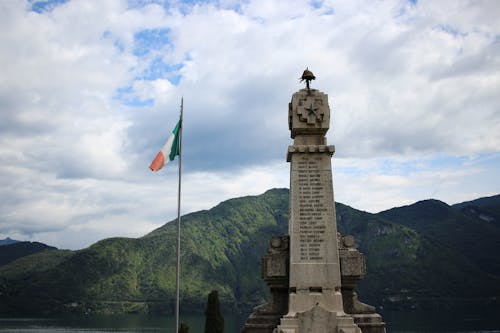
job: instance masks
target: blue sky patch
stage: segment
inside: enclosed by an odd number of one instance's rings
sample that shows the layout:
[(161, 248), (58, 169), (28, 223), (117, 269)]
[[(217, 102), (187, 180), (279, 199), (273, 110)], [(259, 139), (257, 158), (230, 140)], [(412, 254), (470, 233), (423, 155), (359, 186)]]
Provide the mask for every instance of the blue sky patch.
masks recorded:
[(211, 3), (217, 3), (216, 1), (210, 0), (184, 0), (183, 3), (183, 4), (194, 5), (200, 4), (201, 5)]
[(332, 6), (326, 5), (325, 4), (323, 0), (312, 0), (308, 3), (315, 9), (322, 10), (321, 16), (322, 15), (331, 15), (336, 14)]
[(32, 0), (28, 1), (32, 4), (32, 11), (39, 13), (48, 12), (52, 11), (54, 8), (67, 2), (69, 1), (67, 0), (49, 0), (41, 1)]
[(115, 48), (119, 50), (122, 54), (125, 50), (125, 46), (122, 40), (116, 39), (118, 40), (115, 40), (114, 44)]
[(310, 2), (311, 6), (316, 9), (318, 9), (322, 7), (323, 3), (323, 1), (321, 0), (313, 0), (311, 1)]
[[(125, 50), (125, 46), (122, 40), (118, 39), (115, 39), (113, 42), (114, 47), (121, 53), (123, 53)], [(108, 39), (113, 40), (114, 37), (112, 33), (108, 30), (107, 30), (103, 32), (101, 36), (102, 39)]]
[(152, 107), (154, 104), (154, 99), (151, 98), (143, 100), (134, 94), (132, 87), (130, 86), (126, 87), (118, 88), (113, 98), (114, 99), (119, 101), (125, 105), (133, 107)]
[(331, 15), (335, 14), (335, 12), (333, 8), (330, 8), (326, 9), (323, 13), (323, 15)]
[(157, 79), (164, 78), (168, 79), (171, 83), (175, 85), (179, 83), (181, 76), (177, 73), (183, 66), (183, 64), (168, 64), (164, 62), (159, 56), (152, 61), (150, 66), (138, 76), (134, 79), (153, 80)]
[(164, 5), (168, 3), (162, 0), (128, 0), (127, 3), (127, 7), (132, 9), (137, 8), (142, 8), (148, 5), (153, 4), (155, 4)]
[(169, 36), (170, 29), (165, 28), (163, 29), (151, 29), (143, 30), (139, 32), (134, 35), (134, 55), (141, 57), (146, 55), (150, 53), (150, 51), (159, 50), (166, 46), (171, 44)]
[[(194, 6), (199, 5), (201, 6), (206, 5), (213, 5), (216, 9), (231, 10), (237, 12), (235, 13), (243, 14), (243, 6), (250, 1), (246, 0), (231, 3), (233, 2), (225, 2), (217, 0), (184, 0), (179, 8), (180, 12), (184, 15), (188, 15), (191, 11)], [(168, 5), (164, 5), (165, 8), (168, 8)]]
[(450, 25), (446, 24), (441, 24), (437, 27), (441, 30), (445, 32), (450, 34), (455, 37), (459, 36), (463, 37), (467, 35), (467, 33), (460, 32), (458, 29)]

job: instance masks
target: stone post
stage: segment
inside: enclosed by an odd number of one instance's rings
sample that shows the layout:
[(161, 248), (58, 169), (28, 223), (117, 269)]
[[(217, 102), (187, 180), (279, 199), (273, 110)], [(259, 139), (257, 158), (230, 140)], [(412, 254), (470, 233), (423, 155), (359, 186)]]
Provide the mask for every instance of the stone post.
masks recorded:
[(289, 105), (289, 126), (294, 143), (288, 149), (287, 160), (290, 164), (290, 218), (289, 225), (290, 247), (289, 296), (288, 313), (282, 317), (280, 325), (276, 329), (277, 333), (326, 333), (331, 332), (360, 333), (360, 330), (351, 317), (344, 312), (341, 291), (341, 279), (331, 167), (331, 157), (335, 150), (333, 145), (328, 146), (325, 135), (329, 128), (330, 114), (327, 95), (314, 89), (302, 89), (294, 94)]
[(267, 253), (261, 258), (261, 274), (263, 279), (268, 285), (270, 290), (271, 298), (268, 303), (255, 307), (249, 317), (240, 333), (271, 333), (279, 323), (282, 316), (287, 313), (288, 305), (289, 249), (289, 236), (273, 236), (270, 241)]
[(366, 275), (366, 263), (364, 255), (356, 249), (354, 237), (349, 235), (343, 236), (339, 234), (339, 252), (341, 272), (341, 286), (343, 301), (344, 311), (348, 314), (353, 317), (354, 321), (362, 331), (364, 333), (386, 333), (385, 324), (380, 315), (375, 312), (375, 307), (364, 303), (358, 300), (358, 294), (354, 291), (358, 283)]

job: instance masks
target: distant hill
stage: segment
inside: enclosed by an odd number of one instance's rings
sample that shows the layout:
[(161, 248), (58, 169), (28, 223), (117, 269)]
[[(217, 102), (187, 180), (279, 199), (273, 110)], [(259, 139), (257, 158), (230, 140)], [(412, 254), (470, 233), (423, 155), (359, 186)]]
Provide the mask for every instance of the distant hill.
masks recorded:
[[(367, 275), (358, 288), (361, 299), (367, 300), (373, 304), (393, 309), (410, 308), (423, 308), (428, 309), (466, 307), (472, 302), (481, 299), (487, 304), (495, 301), (497, 307), (500, 294), (500, 275), (495, 273), (493, 267), (498, 267), (500, 260), (496, 255), (500, 250), (500, 243), (494, 241), (500, 230), (491, 228), (488, 224), (476, 220), (472, 221), (466, 216), (457, 212), (451, 207), (437, 200), (427, 200), (410, 205), (375, 214), (361, 212), (337, 203), (337, 220), (340, 232), (354, 235), (358, 242), (358, 249), (367, 256)], [(488, 251), (481, 252), (482, 240)], [(469, 247), (466, 245), (474, 240), (479, 242)]]
[(466, 206), (488, 207), (496, 207), (500, 206), (500, 194), (498, 195), (488, 197), (484, 197), (470, 201), (467, 201), (462, 203), (454, 204), (453, 207), (456, 208), (462, 208)]
[[(354, 235), (359, 248), (367, 257), (367, 275), (359, 287), (360, 299), (370, 304), (396, 309), (406, 308), (427, 309), (468, 307), (474, 304), (500, 306), (500, 277), (498, 273), (500, 244), (493, 242), (499, 236), (497, 227), (481, 218), (464, 214), (459, 206), (449, 206), (434, 199), (376, 214), (366, 213), (342, 204), (336, 203), (338, 228), (341, 233)], [(24, 257), (0, 268), (0, 315), (78, 313), (173, 313), (175, 281), (175, 223), (168, 223), (141, 238), (113, 238), (100, 241), (86, 249), (75, 251), (48, 250)], [(228, 200), (209, 210), (185, 215), (182, 220), (181, 307), (184, 312), (200, 312), (204, 310), (207, 293), (217, 288), (222, 306), (233, 311), (246, 310), (265, 301), (268, 296), (267, 287), (260, 277), (260, 258), (265, 253), (270, 236), (287, 234), (289, 207), (288, 189), (274, 189), (258, 196), (250, 196)], [(499, 206), (489, 205), (492, 209)]]
[(0, 246), (5, 245), (13, 244), (14, 243), (19, 242), (19, 241), (11, 239), (12, 238), (7, 237), (7, 238), (0, 240)]
[(477, 211), (487, 209), (482, 207), (487, 207), (493, 211), (500, 208), (500, 203), (496, 206), (488, 205), (480, 207), (480, 203), (493, 202), (485, 198), (474, 201), (477, 206), (473, 206), (469, 203), (452, 207), (443, 202), (435, 200), (429, 200), (421, 201), (409, 206), (396, 208), (377, 214), (380, 216), (391, 221), (411, 228), (435, 244), (440, 244), (452, 251), (452, 255), (456, 258), (462, 258), (476, 267), (482, 272), (500, 276), (500, 262), (498, 254), (500, 253), (500, 228), (490, 220), (484, 219), (482, 214), (470, 214), (472, 206)]
[(500, 195), (495, 196), (482, 198), (475, 200), (453, 205), (452, 207), (460, 211), (464, 214), (468, 216), (476, 218), (487, 222), (500, 228)]
[(14, 241), (0, 247), (0, 267), (22, 257), (36, 253), (42, 251), (50, 249), (56, 249), (55, 247), (49, 246), (45, 244), (37, 242), (22, 242)]

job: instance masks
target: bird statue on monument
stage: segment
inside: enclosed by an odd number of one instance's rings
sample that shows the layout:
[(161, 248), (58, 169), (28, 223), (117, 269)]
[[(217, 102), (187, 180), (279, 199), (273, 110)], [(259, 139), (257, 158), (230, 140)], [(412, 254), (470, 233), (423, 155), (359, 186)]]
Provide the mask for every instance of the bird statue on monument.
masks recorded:
[(307, 67), (304, 71), (300, 80), (300, 82), (306, 81), (306, 87), (308, 91), (308, 94), (310, 91), (310, 82), (311, 80), (315, 80), (315, 77), (313, 73)]

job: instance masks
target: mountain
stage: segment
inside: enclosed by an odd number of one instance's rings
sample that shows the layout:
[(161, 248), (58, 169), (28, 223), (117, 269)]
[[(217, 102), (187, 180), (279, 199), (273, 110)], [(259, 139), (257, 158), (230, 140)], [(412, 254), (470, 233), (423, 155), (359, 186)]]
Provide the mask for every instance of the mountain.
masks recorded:
[[(87, 313), (134, 312), (172, 312), (175, 286), (175, 250), (176, 228), (175, 223), (168, 223), (162, 227), (138, 239), (117, 238), (103, 240), (83, 250), (61, 254), (59, 250), (53, 253), (59, 258), (55, 261), (45, 253), (21, 258), (47, 267), (32, 273), (21, 264), (14, 267), (15, 262), (0, 268), (0, 314), (45, 314), (67, 312)], [(218, 289), (220, 302), (227, 308), (244, 309), (264, 301), (268, 291), (259, 275), (260, 257), (265, 253), (270, 235), (283, 234), (287, 228), (288, 212), (288, 190), (272, 190), (260, 196), (228, 200), (209, 210), (185, 215), (182, 220), (182, 237), (181, 304), (184, 311), (204, 311), (208, 291)], [(44, 260), (53, 260), (46, 266)]]
[[(489, 234), (490, 228), (477, 230), (471, 238), (484, 239), (493, 252), (476, 252), (475, 256), (456, 246), (470, 237), (468, 228), (461, 227), (449, 228), (450, 222), (462, 227), (467, 217), (456, 212), (452, 207), (434, 200), (430, 200), (376, 214), (371, 214), (355, 210), (342, 204), (336, 204), (338, 229), (344, 234), (351, 234), (356, 238), (358, 249), (366, 255), (367, 265), (367, 275), (361, 282), (358, 289), (360, 297), (369, 303), (391, 309), (412, 308), (447, 308), (468, 307), (472, 301), (498, 302), (500, 274), (493, 274), (482, 264), (490, 260), (490, 265), (495, 266), (500, 263), (500, 259), (493, 255), (500, 252), (500, 244), (493, 242), (499, 230), (494, 230), (496, 234)], [(492, 295), (498, 298), (491, 300)]]
[(50, 249), (57, 249), (42, 243), (36, 242), (24, 242), (14, 241), (8, 244), (7, 244), (0, 247), (0, 266), (5, 265), (17, 259), (31, 254)]
[[(342, 204), (336, 203), (338, 228), (341, 233), (354, 235), (359, 248), (367, 257), (367, 275), (358, 287), (360, 299), (371, 304), (388, 308), (453, 308), (475, 304), (500, 306), (500, 277), (493, 268), (486, 267), (485, 263), (490, 262), (491, 267), (497, 267), (500, 259), (487, 252), (499, 253), (492, 241), (497, 235), (495, 227), (480, 218), (468, 216), (456, 208), (437, 201), (428, 201), (376, 214), (366, 213)], [(0, 315), (44, 315), (66, 313), (172, 313), (175, 294), (175, 251), (176, 223), (168, 223), (141, 238), (113, 238), (100, 241), (86, 249), (75, 251), (48, 250), (21, 258), (0, 268)], [(207, 294), (214, 289), (218, 290), (222, 306), (233, 311), (246, 311), (251, 307), (264, 302), (268, 295), (267, 287), (260, 277), (260, 258), (266, 251), (270, 236), (287, 234), (289, 207), (288, 189), (275, 189), (258, 196), (250, 196), (228, 200), (209, 210), (188, 214), (182, 218), (181, 307), (184, 312), (200, 312), (204, 310)], [(472, 240), (478, 241), (471, 254), (459, 245)], [(489, 251), (479, 250), (483, 241)], [(472, 231), (471, 225), (480, 225)]]
[(0, 240), (0, 246), (5, 245), (12, 244), (18, 242), (19, 242), (19, 241), (11, 239), (12, 238), (8, 237), (2, 240)]
[[(488, 220), (482, 218), (482, 215), (467, 214), (470, 210), (471, 205), (465, 204), (461, 210), (460, 205), (452, 207), (443, 202), (436, 200), (424, 200), (409, 206), (394, 208), (377, 215), (394, 222), (409, 227), (424, 236), (435, 244), (440, 244), (451, 250), (453, 254), (463, 258), (483, 272), (500, 276), (500, 261), (497, 256), (500, 251), (500, 227)], [(485, 198), (476, 202), (488, 202)], [(500, 208), (500, 204), (496, 206), (485, 206)]]
[(475, 200), (453, 205), (452, 207), (458, 210), (464, 214), (468, 216), (477, 218), (487, 222), (500, 228), (500, 195), (495, 195), (497, 196), (486, 197)]

